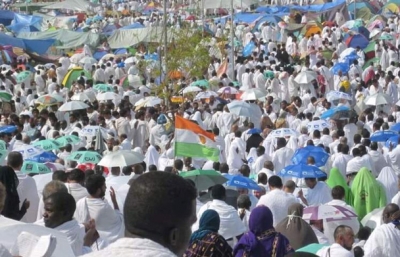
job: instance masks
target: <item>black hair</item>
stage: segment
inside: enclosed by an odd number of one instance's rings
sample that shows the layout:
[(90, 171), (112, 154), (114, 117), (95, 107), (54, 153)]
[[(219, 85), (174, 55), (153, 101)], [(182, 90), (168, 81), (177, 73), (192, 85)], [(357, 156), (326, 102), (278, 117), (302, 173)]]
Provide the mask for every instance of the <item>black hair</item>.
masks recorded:
[(86, 181), (86, 188), (89, 194), (92, 195), (96, 194), (97, 190), (101, 188), (105, 183), (105, 179), (103, 176), (96, 174), (89, 176)]

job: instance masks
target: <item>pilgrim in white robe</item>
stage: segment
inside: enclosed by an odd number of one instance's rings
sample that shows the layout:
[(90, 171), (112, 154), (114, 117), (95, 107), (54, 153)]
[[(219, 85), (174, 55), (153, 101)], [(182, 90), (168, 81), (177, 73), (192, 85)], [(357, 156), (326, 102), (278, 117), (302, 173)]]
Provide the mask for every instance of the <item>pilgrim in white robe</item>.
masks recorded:
[(291, 158), (292, 158), (294, 153), (293, 150), (287, 147), (283, 147), (275, 151), (272, 157), (272, 161), (274, 164), (275, 171), (279, 172), (285, 167), (291, 164)]
[(354, 257), (353, 253), (350, 251), (349, 251), (340, 245), (340, 244), (335, 243), (328, 247), (325, 247), (321, 249), (317, 252), (317, 256), (322, 257), (340, 256), (341, 257)]
[(145, 153), (145, 158), (144, 160), (146, 164), (146, 171), (148, 171), (148, 167), (151, 165), (158, 165), (158, 160), (159, 162), (160, 155), (154, 146), (150, 145), (147, 150), (146, 155)]
[(192, 227), (192, 231), (198, 230), (199, 226), (199, 221), (202, 215), (206, 210), (211, 209), (215, 210), (219, 214), (220, 218), (220, 227), (218, 233), (226, 239), (231, 239), (242, 234), (246, 232), (246, 229), (239, 217), (235, 208), (229, 205), (223, 201), (214, 199), (213, 201), (208, 202), (202, 206), (197, 214), (197, 219), (196, 223)]
[(66, 188), (67, 186), (68, 193), (72, 195), (75, 200), (75, 202), (77, 202), (81, 199), (86, 197), (89, 195), (87, 189), (78, 183), (65, 183)]
[(309, 188), (307, 190), (305, 197), (309, 206), (315, 206), (328, 203), (332, 200), (331, 191), (331, 189), (323, 182), (318, 181), (314, 188), (313, 189)]
[(268, 193), (267, 194), (262, 196), (259, 200), (257, 206), (263, 205), (269, 207), (273, 215), (273, 225), (275, 226), (279, 223), (285, 218), (287, 217), (288, 208), (291, 204), (298, 203), (297, 199), (291, 194), (289, 194), (279, 189), (274, 189)]
[(353, 157), (349, 155), (341, 153), (337, 153), (339, 154), (336, 154), (331, 167), (338, 168), (341, 173), (345, 179), (346, 175), (346, 170), (347, 164)]
[(83, 198), (77, 202), (76, 210), (74, 216), (76, 220), (80, 223), (87, 223), (90, 219), (94, 219), (96, 222), (96, 227), (101, 237), (111, 243), (124, 236), (124, 232), (125, 228), (124, 224), (123, 215), (120, 210), (116, 210), (111, 207), (109, 203), (105, 200), (94, 198)]
[(364, 248), (364, 252), (365, 256), (370, 257), (387, 257), (398, 256), (400, 252), (400, 231), (394, 224), (390, 223), (388, 224), (384, 224), (374, 229), (372, 233), (365, 244)]
[(263, 169), (264, 165), (265, 162), (268, 161), (268, 158), (264, 155), (260, 156), (258, 156), (253, 166), (254, 173), (257, 174)]
[(31, 177), (18, 171), (15, 171), (16, 174), (18, 178), (19, 182), (17, 189), (20, 200), (20, 208), (21, 208), (24, 201), (26, 199), (30, 202), (30, 206), (26, 213), (21, 220), (22, 222), (31, 223), (35, 222), (37, 217), (39, 202), (39, 198), (35, 180)]
[(390, 167), (386, 167), (381, 170), (381, 171), (377, 179), (383, 186), (385, 190), (386, 194), (387, 203), (390, 203), (392, 198), (397, 194), (398, 190), (398, 177), (395, 173), (393, 169)]
[[(138, 147), (143, 148), (145, 145), (145, 141), (149, 139), (149, 129), (148, 125), (146, 121), (139, 120), (135, 120), (133, 124), (131, 121), (131, 126), (133, 133), (133, 148)], [(137, 121), (137, 126), (136, 124)]]

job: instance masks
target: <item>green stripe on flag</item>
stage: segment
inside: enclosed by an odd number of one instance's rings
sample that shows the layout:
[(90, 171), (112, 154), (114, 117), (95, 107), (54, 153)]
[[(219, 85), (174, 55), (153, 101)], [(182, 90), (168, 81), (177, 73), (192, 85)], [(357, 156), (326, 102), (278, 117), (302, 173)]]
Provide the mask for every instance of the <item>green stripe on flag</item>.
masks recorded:
[(203, 158), (217, 162), (218, 160), (219, 162), (219, 149), (217, 148), (207, 147), (203, 145), (199, 144), (189, 143), (179, 142), (175, 142), (175, 156), (186, 157), (194, 157)]

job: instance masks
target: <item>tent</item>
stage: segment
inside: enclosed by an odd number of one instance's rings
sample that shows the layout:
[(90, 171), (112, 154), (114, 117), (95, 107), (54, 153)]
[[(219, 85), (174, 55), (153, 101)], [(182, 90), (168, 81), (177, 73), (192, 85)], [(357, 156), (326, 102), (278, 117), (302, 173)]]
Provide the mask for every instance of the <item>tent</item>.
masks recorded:
[[(124, 48), (135, 45), (139, 43), (157, 43), (163, 40), (163, 27), (145, 27), (147, 28), (132, 29), (120, 30), (116, 30), (108, 39), (109, 46), (113, 49)], [(169, 41), (173, 34), (173, 32), (169, 30), (167, 33)]]
[(0, 24), (2, 24), (6, 26), (10, 25), (11, 23), (14, 18), (15, 13), (11, 11), (5, 10), (0, 10)]
[[(142, 28), (146, 27), (139, 23), (134, 23), (132, 24), (131, 24), (127, 26), (125, 26), (120, 28), (124, 30), (129, 29), (135, 29)], [(104, 29), (103, 30), (104, 32)]]
[(210, 9), (227, 8), (231, 8), (231, 1), (233, 1), (233, 5), (235, 9), (240, 9), (241, 7), (245, 8), (249, 8), (252, 5), (256, 4), (260, 1), (256, 0), (204, 0), (203, 7), (204, 5), (204, 9)]
[(40, 40), (30, 39), (25, 39), (15, 38), (10, 36), (3, 33), (0, 33), (0, 42), (7, 42), (7, 44), (12, 46), (21, 48), (27, 51), (41, 55), (45, 54), (50, 47), (54, 44), (55, 40), (51, 39)]
[(354, 48), (359, 47), (362, 49), (366, 48), (369, 44), (369, 40), (366, 38), (361, 34), (354, 34), (356, 35), (347, 36), (349, 37), (345, 38), (345, 43), (348, 47), (352, 47)]
[(47, 9), (51, 9), (55, 10), (62, 9), (71, 10), (79, 12), (86, 12), (90, 5), (95, 5), (92, 3), (90, 3), (83, 0), (65, 0), (67, 1), (58, 2), (51, 4), (42, 8)]
[(23, 15), (15, 13), (13, 21), (12, 21), (10, 26), (8, 26), (9, 29), (16, 33), (23, 32), (40, 31), (41, 30), (42, 22), (43, 21), (42, 17), (31, 15)]

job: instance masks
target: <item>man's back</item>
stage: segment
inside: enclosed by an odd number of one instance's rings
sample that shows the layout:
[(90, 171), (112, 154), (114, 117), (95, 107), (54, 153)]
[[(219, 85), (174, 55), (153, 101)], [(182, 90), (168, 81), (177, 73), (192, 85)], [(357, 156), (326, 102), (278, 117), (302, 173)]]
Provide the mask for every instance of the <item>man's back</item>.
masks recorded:
[(288, 208), (290, 205), (298, 202), (294, 196), (286, 193), (283, 191), (279, 189), (275, 189), (264, 195), (259, 199), (257, 206), (264, 205), (268, 207), (271, 211), (273, 214), (274, 223), (272, 224), (275, 226), (280, 222), (287, 216)]
[(20, 208), (26, 198), (30, 203), (30, 207), (27, 211), (23, 218), (22, 217), (21, 221), (29, 223), (32, 223), (36, 221), (39, 202), (39, 198), (35, 180), (31, 177), (21, 173), (21, 172), (17, 171), (16, 173), (18, 177), (19, 182), (18, 187), (17, 189), (20, 200)]
[(398, 256), (400, 252), (400, 231), (394, 224), (390, 223), (388, 224), (384, 224), (378, 227), (374, 230), (369, 238), (366, 243), (364, 247), (365, 256), (380, 256), (385, 257)]
[(280, 172), (283, 168), (291, 163), (291, 159), (293, 155), (293, 150), (289, 149), (291, 148), (284, 147), (275, 151), (274, 155), (273, 153), (272, 162), (274, 163), (275, 169), (278, 172)]

